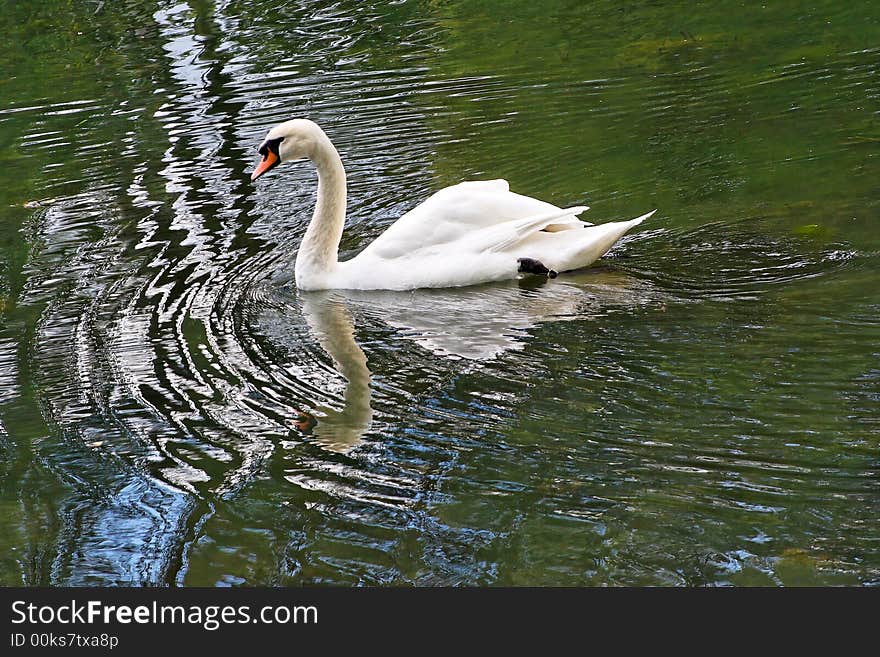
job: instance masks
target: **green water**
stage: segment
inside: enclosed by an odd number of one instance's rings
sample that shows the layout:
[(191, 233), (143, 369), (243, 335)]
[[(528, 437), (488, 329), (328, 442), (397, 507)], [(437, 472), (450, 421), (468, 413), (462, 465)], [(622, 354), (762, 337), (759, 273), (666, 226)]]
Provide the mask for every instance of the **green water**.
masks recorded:
[[(880, 3), (692, 3), (542, 2), (153, 2), (0, 0), (0, 510), (0, 585), (18, 584), (731, 585), (879, 584), (880, 571)], [(573, 275), (448, 291), (300, 294), (291, 285), (293, 257), (312, 210), (316, 180), (308, 165), (286, 166), (250, 184), (255, 149), (268, 127), (296, 115), (319, 121), (341, 152), (349, 177), (349, 214), (342, 250), (353, 254), (432, 191), (468, 178), (507, 178), (514, 190), (561, 205), (589, 204), (591, 222), (659, 212), (592, 269)]]

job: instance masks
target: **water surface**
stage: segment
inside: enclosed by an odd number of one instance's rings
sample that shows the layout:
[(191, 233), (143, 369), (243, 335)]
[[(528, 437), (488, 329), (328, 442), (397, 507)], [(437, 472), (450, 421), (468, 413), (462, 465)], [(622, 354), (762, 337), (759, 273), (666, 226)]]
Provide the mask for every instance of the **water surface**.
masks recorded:
[[(0, 426), (0, 580), (2, 584), (258, 585), (337, 584), (410, 585), (775, 585), (880, 583), (880, 231), (880, 7), (875, 3), (702, 3), (687, 7), (558, 2), (436, 2), (66, 2), (0, 2)], [(470, 178), (507, 178), (515, 190), (561, 205), (589, 204), (591, 221), (628, 218), (658, 207), (658, 214), (619, 244), (596, 268), (553, 280), (525, 280), (461, 290), (301, 294), (292, 287), (292, 260), (311, 213), (316, 181), (308, 165), (286, 166), (250, 184), (255, 148), (268, 127), (297, 115), (320, 122), (340, 150), (349, 176), (349, 215), (341, 250), (352, 255), (435, 189)]]

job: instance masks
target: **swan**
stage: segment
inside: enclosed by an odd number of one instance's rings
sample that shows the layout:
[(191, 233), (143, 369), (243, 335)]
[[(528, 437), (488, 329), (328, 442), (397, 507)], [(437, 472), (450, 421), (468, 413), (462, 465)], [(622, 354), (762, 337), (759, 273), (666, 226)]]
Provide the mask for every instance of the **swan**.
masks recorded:
[(258, 149), (262, 159), (250, 175), (253, 182), (283, 162), (310, 159), (318, 172), (317, 204), (299, 249), (294, 267), (296, 286), (303, 290), (347, 289), (352, 290), (403, 290), (456, 287), (516, 278), (525, 273), (555, 277), (557, 273), (586, 267), (605, 254), (622, 235), (652, 215), (654, 211), (631, 220), (594, 225), (579, 220), (576, 216), (588, 209), (584, 206), (560, 208), (546, 202), (512, 192), (506, 180), (467, 181), (439, 190), (418, 206), (406, 213), (352, 259), (339, 262), (338, 248), (343, 230), (346, 208), (346, 175), (339, 154), (323, 130), (316, 123), (302, 118), (286, 121), (271, 129)]

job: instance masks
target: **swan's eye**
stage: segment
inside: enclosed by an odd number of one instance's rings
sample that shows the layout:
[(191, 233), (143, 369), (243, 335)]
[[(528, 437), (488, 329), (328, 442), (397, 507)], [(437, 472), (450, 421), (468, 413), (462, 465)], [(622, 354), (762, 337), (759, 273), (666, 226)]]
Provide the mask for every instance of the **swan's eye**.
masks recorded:
[(258, 152), (264, 159), (269, 156), (269, 151), (280, 158), (279, 147), (284, 138), (267, 139), (259, 148)]

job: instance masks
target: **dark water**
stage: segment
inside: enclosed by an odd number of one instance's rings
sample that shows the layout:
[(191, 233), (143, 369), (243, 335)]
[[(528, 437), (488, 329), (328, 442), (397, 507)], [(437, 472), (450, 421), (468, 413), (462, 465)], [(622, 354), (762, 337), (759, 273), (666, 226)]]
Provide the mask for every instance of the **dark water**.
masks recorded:
[[(0, 584), (277, 584), (737, 584), (879, 584), (880, 567), (880, 4), (867, 2), (642, 4), (555, 2), (416, 2), (83, 2), (0, 1)], [(293, 257), (312, 208), (316, 178), (308, 166), (286, 166), (252, 186), (248, 179), (257, 144), (269, 126), (297, 115), (318, 120), (338, 146), (349, 174), (350, 212), (342, 249), (352, 254), (435, 189), (469, 178), (506, 177), (515, 190), (562, 205), (589, 204), (593, 222), (661, 211), (594, 268), (574, 276), (447, 291), (299, 294), (291, 287)]]

